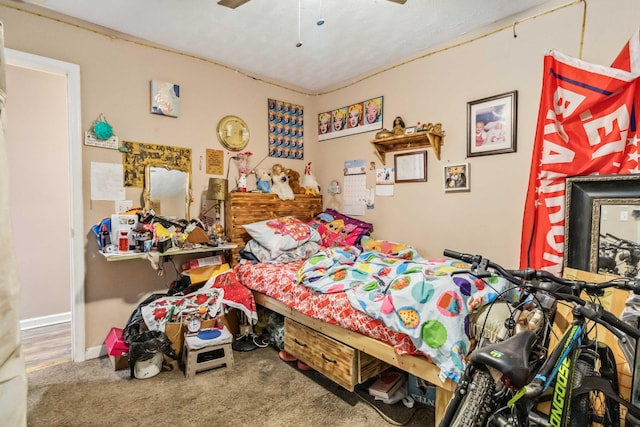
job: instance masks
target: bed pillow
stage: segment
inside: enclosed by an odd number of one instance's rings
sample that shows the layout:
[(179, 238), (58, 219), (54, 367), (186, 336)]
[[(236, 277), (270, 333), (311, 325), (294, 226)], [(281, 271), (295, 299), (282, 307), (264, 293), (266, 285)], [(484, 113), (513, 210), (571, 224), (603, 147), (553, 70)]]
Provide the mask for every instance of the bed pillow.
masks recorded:
[(248, 241), (243, 251), (249, 252), (254, 256), (256, 261), (263, 263), (284, 264), (307, 259), (318, 252), (320, 248), (319, 242), (309, 241), (293, 249), (286, 251), (282, 251), (277, 257), (273, 258), (271, 256), (271, 252), (258, 243), (256, 240), (253, 239)]
[(359, 244), (363, 236), (367, 235), (373, 231), (373, 225), (369, 223), (348, 216), (340, 213), (332, 209), (327, 209), (314, 217), (308, 224), (315, 228), (322, 237), (322, 247), (348, 246)]
[(363, 251), (375, 251), (380, 252), (386, 254), (393, 254), (398, 253), (404, 250), (412, 248), (410, 245), (402, 244), (391, 241), (385, 240), (377, 240), (372, 238), (368, 236), (364, 236), (361, 241)]
[(248, 234), (262, 246), (270, 251), (272, 258), (276, 258), (282, 253), (296, 248), (309, 241), (320, 243), (321, 239), (317, 230), (307, 224), (296, 218), (291, 216), (277, 218), (243, 225)]

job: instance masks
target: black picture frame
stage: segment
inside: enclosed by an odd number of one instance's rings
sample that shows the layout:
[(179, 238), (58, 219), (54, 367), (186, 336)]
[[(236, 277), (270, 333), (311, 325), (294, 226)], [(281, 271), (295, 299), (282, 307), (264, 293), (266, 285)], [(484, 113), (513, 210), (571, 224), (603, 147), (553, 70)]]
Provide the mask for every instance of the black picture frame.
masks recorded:
[(467, 106), (467, 120), (468, 124), (467, 135), (467, 157), (481, 156), (517, 152), (517, 91), (509, 92), (469, 102)]

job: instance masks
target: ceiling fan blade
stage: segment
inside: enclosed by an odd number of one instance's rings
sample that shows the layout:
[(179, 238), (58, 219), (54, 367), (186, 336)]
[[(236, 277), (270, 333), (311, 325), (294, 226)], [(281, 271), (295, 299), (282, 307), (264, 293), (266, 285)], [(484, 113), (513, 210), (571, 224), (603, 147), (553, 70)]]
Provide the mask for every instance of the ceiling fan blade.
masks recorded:
[(222, 0), (218, 1), (219, 5), (227, 7), (234, 9), (248, 2), (250, 0)]
[(388, 0), (399, 4), (405, 4), (407, 0)]

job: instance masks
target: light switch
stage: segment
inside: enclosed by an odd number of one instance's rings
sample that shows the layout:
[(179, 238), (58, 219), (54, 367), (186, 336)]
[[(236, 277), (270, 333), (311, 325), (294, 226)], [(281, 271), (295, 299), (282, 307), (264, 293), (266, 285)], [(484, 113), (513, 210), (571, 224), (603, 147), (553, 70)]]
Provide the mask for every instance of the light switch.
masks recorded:
[(115, 201), (115, 213), (123, 213), (127, 211), (132, 208), (133, 203), (132, 200), (118, 200), (120, 201)]
[(625, 211), (620, 211), (620, 221), (628, 221), (629, 216), (628, 211), (624, 210)]

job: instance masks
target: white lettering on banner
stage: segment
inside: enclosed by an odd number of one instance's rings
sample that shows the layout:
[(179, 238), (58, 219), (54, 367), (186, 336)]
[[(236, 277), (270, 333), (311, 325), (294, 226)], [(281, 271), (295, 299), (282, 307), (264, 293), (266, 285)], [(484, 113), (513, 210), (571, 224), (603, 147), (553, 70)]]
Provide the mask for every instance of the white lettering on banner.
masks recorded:
[[(629, 112), (626, 105), (621, 105), (618, 109), (609, 114), (587, 122), (583, 124), (590, 145), (593, 147), (601, 144), (604, 138), (605, 145), (595, 150), (592, 154), (592, 159), (598, 158), (613, 153), (624, 151), (628, 132), (630, 119)], [(614, 129), (614, 123), (617, 123), (617, 128)], [(615, 130), (616, 134), (612, 135)]]
[(554, 93), (554, 106), (555, 114), (565, 119), (574, 113), (579, 106), (587, 97), (562, 87), (557, 87)]
[(572, 162), (575, 156), (575, 152), (568, 148), (554, 143), (544, 138), (542, 158), (542, 165), (547, 164), (568, 163)]
[[(556, 225), (551, 227), (551, 228), (547, 234), (546, 239), (548, 245), (562, 255), (564, 247), (563, 243), (564, 237), (564, 227)], [(555, 239), (559, 237), (561, 241), (559, 242)]]
[(552, 134), (553, 133), (557, 133), (561, 138), (564, 142), (568, 142), (569, 139), (560, 121), (557, 120), (555, 114), (553, 110), (548, 110), (546, 118), (547, 120), (551, 120), (554, 122), (544, 125), (544, 135)]

